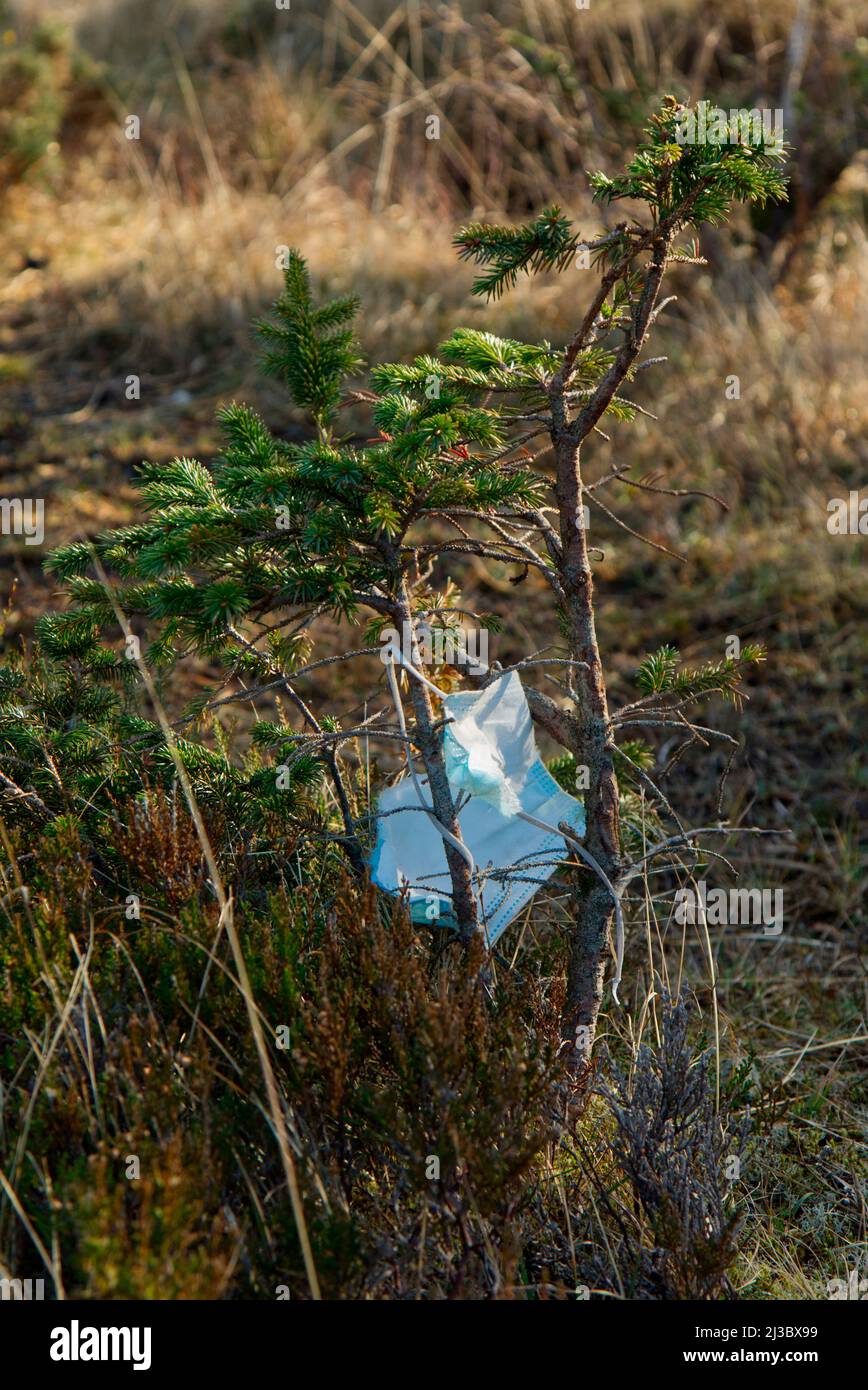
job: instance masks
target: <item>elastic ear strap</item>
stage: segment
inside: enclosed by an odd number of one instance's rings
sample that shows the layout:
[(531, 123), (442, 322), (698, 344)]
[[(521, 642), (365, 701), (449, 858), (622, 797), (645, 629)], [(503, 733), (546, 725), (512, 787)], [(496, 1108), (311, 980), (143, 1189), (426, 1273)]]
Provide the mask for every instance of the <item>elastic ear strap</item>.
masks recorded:
[(446, 698), (444, 693), (429, 680), (423, 673), (404, 657), (402, 653), (392, 645), (389, 649), (389, 654), (392, 662), (396, 661), (420, 682), (426, 686), (440, 699)]
[(575, 838), (562, 830), (524, 812), (518, 811), (519, 817), (534, 825), (557, 835), (571, 845), (579, 855), (594, 871), (608, 890), (613, 900), (616, 922), (616, 972), (612, 986), (613, 1000), (620, 1007), (618, 992), (622, 977), (625, 948), (625, 936), (623, 914), (619, 894), (594, 856)]

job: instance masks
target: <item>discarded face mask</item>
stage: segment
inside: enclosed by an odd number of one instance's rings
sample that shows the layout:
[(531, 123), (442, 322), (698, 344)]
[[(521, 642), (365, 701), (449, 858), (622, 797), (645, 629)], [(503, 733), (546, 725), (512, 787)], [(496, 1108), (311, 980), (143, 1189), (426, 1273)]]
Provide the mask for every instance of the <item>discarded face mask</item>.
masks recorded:
[[(568, 854), (558, 824), (566, 822), (577, 836), (585, 832), (584, 806), (562, 790), (540, 760), (526, 698), (518, 673), (510, 672), (479, 691), (442, 696), (446, 719), (444, 754), (448, 779), (457, 806), (462, 839), (474, 862), (476, 898), (489, 943), (493, 944)], [(406, 892), (413, 920), (454, 927), (450, 879), (441, 831), (430, 815), (431, 799), (426, 777), (407, 777), (383, 791), (378, 802), (378, 835), (370, 869), (376, 885), (394, 894)]]

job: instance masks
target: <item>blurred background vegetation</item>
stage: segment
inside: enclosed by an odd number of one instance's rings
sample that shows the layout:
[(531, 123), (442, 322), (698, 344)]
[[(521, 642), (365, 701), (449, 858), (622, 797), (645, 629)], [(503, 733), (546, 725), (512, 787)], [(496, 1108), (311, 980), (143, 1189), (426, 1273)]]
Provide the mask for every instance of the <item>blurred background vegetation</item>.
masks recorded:
[[(722, 495), (730, 506), (624, 490), (619, 507), (632, 526), (686, 557), (679, 565), (594, 515), (601, 639), (616, 698), (632, 696), (631, 676), (644, 653), (673, 641), (690, 664), (722, 655), (727, 634), (765, 643), (769, 660), (749, 678), (747, 703), (716, 713), (745, 749), (729, 780), (730, 815), (792, 830), (792, 838), (740, 844), (742, 882), (785, 887), (786, 931), (777, 941), (715, 937), (723, 1052), (737, 1090), (756, 1085), (767, 1146), (741, 1199), (751, 1216), (747, 1242), (727, 1277), (754, 1297), (824, 1297), (825, 1282), (858, 1264), (865, 1250), (865, 1205), (856, 1174), (864, 1161), (865, 1051), (866, 690), (868, 586), (862, 538), (827, 533), (827, 501), (864, 486), (868, 459), (864, 329), (868, 316), (868, 15), (858, 0), (737, 0), (713, 9), (701, 0), (592, 0), (586, 11), (565, 0), (323, 0), (278, 11), (270, 0), (5, 1), (0, 14), (0, 491), (46, 501), (46, 548), (3, 538), (7, 646), (29, 641), (35, 618), (58, 600), (40, 566), (45, 549), (135, 518), (132, 470), (139, 460), (215, 454), (215, 406), (233, 397), (248, 400), (289, 437), (299, 430), (277, 388), (256, 375), (249, 323), (277, 294), (276, 248), (300, 246), (323, 293), (359, 292), (364, 346), (372, 362), (428, 351), (460, 321), (529, 339), (568, 337), (587, 298), (582, 277), (525, 284), (492, 307), (468, 301), (472, 270), (456, 261), (449, 240), (461, 220), (519, 218), (555, 200), (592, 235), (602, 214), (590, 204), (588, 170), (616, 171), (663, 93), (728, 107), (782, 107), (792, 154), (790, 203), (702, 235), (707, 267), (679, 271), (653, 347), (669, 364), (642, 378), (639, 400), (656, 414), (587, 447), (591, 475), (628, 456), (637, 476)], [(576, 1247), (600, 1245), (581, 1185), (602, 1158), (576, 1155), (527, 1196), (535, 1235), (520, 1234), (510, 1182), (531, 1163), (523, 1149), (490, 1175), (481, 1157), (482, 1226), (505, 1244), (499, 1285), (479, 1274), (489, 1254), (472, 1253), (457, 1285), (446, 1235), (425, 1287), (452, 1296), (578, 1278)], [(109, 1172), (131, 1112), (111, 1124), (91, 1096), (79, 1143), (62, 1180), (77, 1287), (97, 1293), (107, 1250), (129, 1273), (131, 1292), (159, 1292), (170, 1245), (153, 1251), (141, 1210), (127, 1217), (127, 1251), (112, 1251), (121, 1196)], [(258, 1254), (232, 1229), (233, 1211), (251, 1199), (250, 1167), (229, 1141), (213, 1190), (180, 1176), (176, 1232), (194, 1253), (168, 1280), (181, 1296), (270, 1290), (282, 1217), (254, 1216)], [(331, 1291), (412, 1297), (403, 1271), (366, 1284), (382, 1222), (370, 1186), (346, 1229), (336, 1215), (348, 1201), (343, 1151), (331, 1132), (339, 1158), (305, 1180), (326, 1187), (333, 1201), (317, 1240), (334, 1261)], [(148, 1191), (154, 1204), (213, 1140), (209, 1126), (190, 1127), (167, 1045), (149, 1034), (160, 1096), (135, 1105), (167, 1167)], [(495, 566), (463, 576), (466, 593), (504, 620), (491, 655), (505, 662), (556, 639), (532, 575), (517, 587)], [(689, 822), (714, 803), (721, 766), (710, 758), (674, 768), (667, 784)], [(436, 1141), (411, 1117), (417, 1077), (408, 1065), (389, 1121), (413, 1153)], [(615, 1256), (651, 1297), (703, 1292), (689, 1269), (660, 1282), (618, 1242)], [(338, 1112), (341, 1065), (311, 1044), (305, 1065)], [(315, 910), (309, 902), (283, 911), (280, 940), (295, 961)], [(295, 997), (261, 925), (263, 989)], [(75, 872), (75, 849), (55, 834), (46, 862), (53, 883)], [(551, 1203), (569, 1206), (579, 1234), (550, 1251)], [(394, 1269), (417, 1256), (419, 1210), (395, 1239)], [(480, 1153), (510, 1129), (514, 1094), (481, 1129)], [(701, 951), (688, 944), (688, 973), (700, 1010), (708, 1001)], [(632, 1037), (612, 1020), (612, 1041), (632, 1057), (648, 1023), (644, 1011)], [(645, 945), (633, 944), (634, 1000), (646, 998)], [(129, 1086), (142, 1058), (124, 1062), (119, 1040), (106, 1053)], [(162, 980), (186, 950), (179, 940), (153, 969)], [(445, 1232), (464, 1196), (459, 1183), (439, 1214)], [(587, 1279), (623, 1293), (625, 1286), (590, 1263)], [(337, 713), (359, 699), (324, 682)], [(386, 1020), (367, 1020), (392, 1062)], [(127, 375), (141, 377), (141, 401), (124, 398)], [(139, 116), (141, 139), (125, 139), (127, 116)], [(35, 1199), (52, 1209), (45, 1167)], [(484, 1057), (468, 1073), (493, 1088)], [(627, 1158), (608, 1192), (630, 1181)], [(191, 667), (186, 692), (209, 675)], [(429, 1007), (405, 980), (419, 1016)], [(357, 943), (353, 905), (343, 927)], [(61, 1118), (45, 1119), (47, 1148)], [(530, 1128), (542, 1121), (525, 1093)]]

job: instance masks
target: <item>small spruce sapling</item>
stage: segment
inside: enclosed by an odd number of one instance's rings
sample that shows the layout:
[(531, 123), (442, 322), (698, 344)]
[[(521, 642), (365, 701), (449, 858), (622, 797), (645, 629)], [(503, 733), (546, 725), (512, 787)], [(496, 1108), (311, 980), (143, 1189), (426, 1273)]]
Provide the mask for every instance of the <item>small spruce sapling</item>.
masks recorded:
[[(189, 650), (206, 654), (248, 685), (233, 698), (258, 699), (264, 690), (283, 689), (305, 722), (305, 751), (317, 750), (332, 780), (343, 823), (343, 842), (355, 870), (363, 869), (362, 845), (341, 768), (341, 748), (360, 732), (318, 717), (297, 688), (308, 670), (317, 621), (326, 615), (395, 626), (416, 636), (420, 620), (446, 622), (445, 604), (432, 588), (433, 567), (453, 556), (474, 555), (537, 570), (549, 587), (567, 643), (560, 676), (566, 703), (528, 685), (532, 717), (586, 770), (586, 843), (612, 883), (622, 887), (649, 859), (695, 843), (626, 742), (623, 758), (679, 832), (626, 862), (619, 821), (618, 738), (644, 720), (666, 721), (667, 712), (714, 692), (734, 693), (744, 664), (762, 655), (755, 647), (695, 672), (679, 671), (677, 654), (667, 650), (648, 659), (639, 675), (640, 699), (620, 711), (610, 711), (595, 621), (592, 564), (584, 511), (588, 501), (617, 521), (598, 494), (615, 477), (629, 483), (624, 466), (588, 482), (583, 474), (582, 443), (607, 420), (630, 421), (638, 408), (623, 391), (653, 360), (638, 359), (664, 304), (660, 291), (669, 265), (702, 263), (694, 247), (675, 249), (680, 233), (725, 220), (734, 201), (758, 204), (785, 197), (782, 147), (741, 137), (732, 143), (684, 145), (676, 137), (685, 109), (667, 97), (622, 176), (592, 178), (597, 202), (628, 201), (645, 212), (588, 241), (555, 206), (520, 227), (468, 225), (455, 237), (458, 252), (481, 267), (473, 292), (493, 299), (515, 284), (519, 274), (566, 270), (586, 251), (597, 277), (590, 301), (567, 344), (527, 343), (458, 327), (435, 354), (373, 369), (372, 391), (348, 393), (345, 381), (362, 365), (352, 324), (358, 305), (351, 297), (316, 306), (305, 261), (293, 251), (274, 318), (257, 325), (266, 349), (265, 365), (313, 420), (316, 437), (301, 445), (277, 438), (250, 407), (233, 403), (221, 412), (225, 452), (210, 468), (188, 459), (143, 467), (141, 487), (150, 513), (142, 523), (96, 538), (95, 551), (119, 581), (118, 599), (128, 614), (142, 614), (160, 626), (148, 660), (164, 665)], [(601, 999), (614, 902), (602, 881), (578, 892), (562, 1024), (564, 1049), (576, 1076), (586, 1072)], [(426, 687), (409, 682), (415, 718), (408, 737), (424, 763), (438, 820), (455, 836), (461, 833), (444, 767), (441, 729)], [(56, 552), (49, 564), (78, 600), (63, 623), (111, 623), (111, 605), (98, 581), (88, 577), (91, 549), (81, 543)], [(479, 927), (468, 867), (461, 854), (446, 845), (455, 917), (465, 938)], [(336, 420), (343, 400), (368, 403), (378, 435), (362, 445), (340, 436)], [(554, 476), (535, 466), (527, 446), (542, 437), (553, 449)], [(397, 729), (365, 726), (368, 735), (401, 740)], [(435, 525), (446, 520), (455, 538), (438, 539)]]

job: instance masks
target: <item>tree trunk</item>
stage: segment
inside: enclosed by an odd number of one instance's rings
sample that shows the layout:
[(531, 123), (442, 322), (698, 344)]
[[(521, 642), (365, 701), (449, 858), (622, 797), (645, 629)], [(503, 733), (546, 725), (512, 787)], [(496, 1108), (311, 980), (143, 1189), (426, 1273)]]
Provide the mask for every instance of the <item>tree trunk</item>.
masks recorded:
[[(409, 684), (419, 740), (419, 747), (428, 779), (434, 813), (442, 825), (459, 841), (462, 837), (447, 777), (442, 747), (442, 731), (434, 729), (435, 721), (429, 692), (422, 683), (410, 677)], [(477, 910), (472, 888), (470, 870), (466, 861), (456, 849), (444, 841), (444, 848), (451, 881), (453, 907), (459, 932), (465, 940), (470, 939), (477, 928)], [(396, 613), (400, 631), (411, 633), (411, 659), (414, 665), (421, 669), (421, 658), (415, 635), (406, 583), (402, 582)]]
[[(606, 690), (596, 633), (593, 606), (593, 585), (583, 508), (580, 449), (568, 427), (561, 428), (556, 439), (557, 491), (562, 552), (558, 570), (565, 595), (571, 659), (584, 663), (571, 677), (578, 707), (579, 729), (573, 753), (577, 761), (588, 767), (588, 786), (585, 797), (586, 825), (585, 844), (613, 883), (620, 874), (620, 840), (617, 779), (615, 774)], [(608, 889), (596, 878), (584, 890), (576, 889), (577, 919), (571, 947), (561, 1027), (565, 1053), (572, 1076), (580, 1082), (588, 1072), (602, 993), (613, 905)]]

